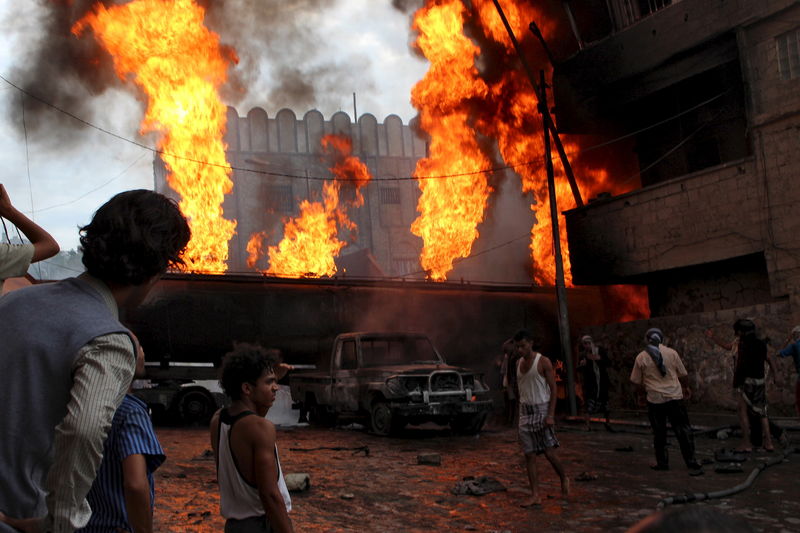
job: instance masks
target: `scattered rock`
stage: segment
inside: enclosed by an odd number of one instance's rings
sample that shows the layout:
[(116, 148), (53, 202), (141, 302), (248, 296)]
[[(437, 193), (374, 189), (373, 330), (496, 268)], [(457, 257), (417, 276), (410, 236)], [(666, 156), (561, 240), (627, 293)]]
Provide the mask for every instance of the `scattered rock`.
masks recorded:
[(425, 454), (419, 454), (417, 457), (417, 464), (424, 465), (441, 466), (441, 457), (439, 454), (431, 453), (427, 453)]
[(307, 473), (287, 473), (284, 477), (287, 487), (290, 492), (303, 492), (310, 489), (310, 475)]
[(717, 430), (716, 437), (718, 440), (725, 440), (729, 438), (731, 433), (729, 429), (722, 429), (718, 431)]
[(454, 494), (459, 495), (466, 494), (480, 496), (491, 492), (504, 491), (508, 490), (500, 482), (493, 478), (487, 476), (483, 476), (476, 478), (473, 476), (464, 477), (462, 481), (457, 482), (451, 491)]
[(352, 493), (344, 493), (340, 495), (340, 498), (346, 500), (353, 500), (355, 497), (356, 496)]
[(583, 472), (582, 472), (577, 476), (575, 478), (576, 481), (592, 481), (597, 480), (599, 476), (596, 474), (585, 471)]

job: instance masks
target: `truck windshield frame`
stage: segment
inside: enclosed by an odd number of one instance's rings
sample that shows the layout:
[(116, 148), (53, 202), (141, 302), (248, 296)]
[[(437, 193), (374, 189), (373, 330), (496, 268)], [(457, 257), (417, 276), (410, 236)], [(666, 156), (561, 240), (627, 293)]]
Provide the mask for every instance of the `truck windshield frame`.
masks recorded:
[(431, 341), (426, 336), (381, 336), (379, 337), (365, 337), (360, 339), (362, 360), (362, 367), (367, 368), (385, 366), (403, 366), (423, 363), (434, 364), (444, 364), (442, 357), (436, 350)]

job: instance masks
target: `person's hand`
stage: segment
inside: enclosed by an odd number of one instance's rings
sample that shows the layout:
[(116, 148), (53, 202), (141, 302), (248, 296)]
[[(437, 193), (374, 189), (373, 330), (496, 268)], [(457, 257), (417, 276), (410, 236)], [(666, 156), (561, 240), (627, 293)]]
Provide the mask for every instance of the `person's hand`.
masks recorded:
[(692, 389), (688, 386), (687, 386), (683, 388), (684, 399), (688, 401), (692, 398)]
[(278, 380), (282, 379), (289, 371), (294, 370), (294, 366), (292, 365), (281, 362), (282, 363), (278, 363), (274, 369), (274, 372)]
[(547, 427), (551, 427), (554, 426), (555, 422), (554, 416), (550, 415), (549, 415), (545, 417), (545, 424)]
[(0, 513), (0, 522), (3, 522), (24, 533), (40, 533), (41, 529), (42, 519), (38, 518), (19, 519), (10, 517), (1, 512)]

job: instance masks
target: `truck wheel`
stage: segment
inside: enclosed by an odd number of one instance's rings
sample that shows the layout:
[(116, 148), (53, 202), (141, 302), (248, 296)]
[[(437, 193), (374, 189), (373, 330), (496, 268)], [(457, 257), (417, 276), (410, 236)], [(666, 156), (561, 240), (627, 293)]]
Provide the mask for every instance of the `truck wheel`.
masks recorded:
[(214, 400), (205, 392), (197, 389), (185, 391), (178, 400), (178, 411), (181, 421), (187, 424), (207, 424), (212, 416), (216, 406)]
[(381, 436), (385, 436), (394, 435), (400, 432), (405, 425), (404, 421), (393, 413), (387, 403), (383, 402), (376, 402), (372, 404), (370, 412), (370, 421), (373, 432)]
[(474, 415), (462, 415), (452, 418), (449, 425), (454, 432), (465, 435), (476, 435), (481, 431), (488, 415), (485, 413), (482, 414)]

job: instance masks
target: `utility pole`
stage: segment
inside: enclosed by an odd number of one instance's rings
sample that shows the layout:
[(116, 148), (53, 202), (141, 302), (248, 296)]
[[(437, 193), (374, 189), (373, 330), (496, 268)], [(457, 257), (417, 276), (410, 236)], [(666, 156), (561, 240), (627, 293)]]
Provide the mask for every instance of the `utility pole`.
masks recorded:
[[(567, 373), (567, 388), (570, 411), (571, 416), (577, 416), (573, 363), (568, 312), (563, 262), (561, 252), (557, 202), (554, 173), (550, 144), (550, 133), (547, 127), (543, 127), (545, 159), (548, 184), (552, 235), (556, 274), (555, 276), (560, 338), (563, 356)], [(539, 100), (540, 112), (544, 115), (547, 105), (546, 85), (544, 71), (540, 71), (540, 84), (541, 92)]]
[(561, 350), (567, 373), (567, 391), (571, 416), (578, 415), (575, 396), (575, 380), (572, 353), (563, 263), (561, 252), (555, 180), (550, 145), (551, 133), (578, 207), (584, 206), (569, 162), (549, 112), (547, 101), (544, 72), (540, 70), (540, 83), (537, 82), (506, 17), (498, 0), (493, 1), (498, 12), (538, 98), (538, 109), (542, 116), (545, 148), (545, 159), (548, 183), (551, 222), (556, 274), (556, 296), (558, 311), (558, 322), (561, 345)]

